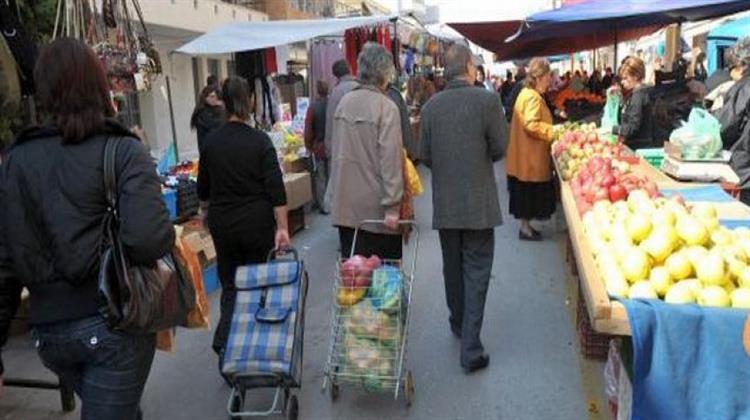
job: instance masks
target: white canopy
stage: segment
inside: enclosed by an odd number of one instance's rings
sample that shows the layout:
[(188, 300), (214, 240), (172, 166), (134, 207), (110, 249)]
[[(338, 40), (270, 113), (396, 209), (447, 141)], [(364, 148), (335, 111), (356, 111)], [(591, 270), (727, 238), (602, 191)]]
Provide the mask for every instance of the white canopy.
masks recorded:
[(397, 18), (397, 16), (372, 16), (350, 18), (307, 20), (294, 20), (232, 23), (212, 30), (180, 47), (176, 52), (192, 55), (205, 55), (224, 54), (272, 47), (304, 41), (322, 36), (341, 34), (347, 29), (380, 24)]

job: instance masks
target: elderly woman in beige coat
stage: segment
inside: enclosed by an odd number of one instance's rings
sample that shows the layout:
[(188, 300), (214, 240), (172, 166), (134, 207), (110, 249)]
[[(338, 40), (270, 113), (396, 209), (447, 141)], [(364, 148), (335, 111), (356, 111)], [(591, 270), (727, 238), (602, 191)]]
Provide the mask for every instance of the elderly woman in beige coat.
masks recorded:
[(351, 248), (354, 231), (361, 221), (368, 219), (386, 220), (384, 225), (366, 225), (357, 239), (355, 253), (366, 256), (376, 255), (382, 258), (400, 259), (402, 252), (402, 238), (398, 231), (399, 211), (404, 191), (403, 170), (403, 147), (399, 109), (386, 94), (388, 86), (395, 73), (391, 54), (382, 46), (368, 42), (358, 58), (358, 78), (362, 85), (346, 95), (335, 110), (332, 132), (333, 139), (331, 188), (333, 225), (339, 229), (342, 256), (348, 256)]

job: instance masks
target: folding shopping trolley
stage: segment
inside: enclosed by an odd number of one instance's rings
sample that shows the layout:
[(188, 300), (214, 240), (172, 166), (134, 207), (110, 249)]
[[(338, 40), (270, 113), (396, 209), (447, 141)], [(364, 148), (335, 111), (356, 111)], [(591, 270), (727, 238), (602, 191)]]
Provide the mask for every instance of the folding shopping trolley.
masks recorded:
[[(346, 259), (339, 258), (337, 262), (336, 279), (334, 286), (334, 301), (332, 310), (331, 339), (328, 358), (324, 373), (323, 392), (327, 386), (332, 402), (338, 398), (341, 385), (352, 385), (361, 387), (370, 392), (392, 392), (397, 400), (402, 389), (408, 407), (412, 404), (415, 388), (411, 371), (406, 369), (406, 351), (412, 290), (419, 245), (419, 233), (414, 221), (405, 221), (400, 224), (413, 228), (414, 235), (412, 257), (407, 269), (402, 260), (384, 260), (370, 273), (368, 268), (363, 272), (353, 273), (346, 265)], [(355, 231), (349, 256), (354, 258), (358, 234), (363, 226), (384, 223), (383, 221), (367, 220), (362, 222)]]
[[(291, 394), (291, 389), (301, 387), (305, 309), (308, 281), (307, 274), (296, 250), (286, 250), (284, 255), (291, 255), (291, 259), (277, 259), (272, 251), (267, 263), (238, 268), (235, 278), (237, 293), (228, 339), (222, 362), (222, 372), (233, 385), (228, 404), (229, 419), (241, 419), (246, 417), (285, 414), (289, 420), (296, 420), (299, 412), (297, 396)], [(247, 390), (256, 388), (276, 388), (272, 407), (265, 411), (248, 411), (245, 407), (245, 395)], [(283, 401), (279, 400), (283, 390)]]

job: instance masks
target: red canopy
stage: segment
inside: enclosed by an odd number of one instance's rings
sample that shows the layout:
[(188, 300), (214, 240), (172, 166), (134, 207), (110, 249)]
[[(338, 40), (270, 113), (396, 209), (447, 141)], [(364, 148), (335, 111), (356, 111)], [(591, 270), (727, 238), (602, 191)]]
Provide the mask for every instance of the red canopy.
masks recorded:
[[(505, 43), (506, 39), (517, 33), (523, 21), (499, 21), (497, 22), (454, 23), (448, 24), (469, 40), (482, 47), (497, 54), (498, 60), (508, 60), (526, 58), (538, 56), (548, 56), (578, 52), (613, 45), (617, 42), (625, 42), (649, 35), (659, 30), (661, 25), (630, 29), (622, 29), (617, 32), (617, 40), (614, 32), (610, 32), (583, 36), (555, 37), (539, 40), (526, 40), (520, 39)], [(568, 27), (575, 26), (575, 23), (568, 23)]]

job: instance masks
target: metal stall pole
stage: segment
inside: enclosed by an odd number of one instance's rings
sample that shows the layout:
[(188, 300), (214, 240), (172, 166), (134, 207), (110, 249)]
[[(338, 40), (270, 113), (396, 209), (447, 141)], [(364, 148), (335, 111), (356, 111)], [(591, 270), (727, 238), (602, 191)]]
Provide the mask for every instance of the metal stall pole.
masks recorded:
[(174, 114), (173, 103), (171, 89), (170, 76), (166, 76), (166, 82), (168, 101), (170, 117), (172, 136), (173, 137), (172, 141), (174, 148), (175, 155), (175, 159), (176, 163), (179, 163), (179, 154), (176, 129)]

